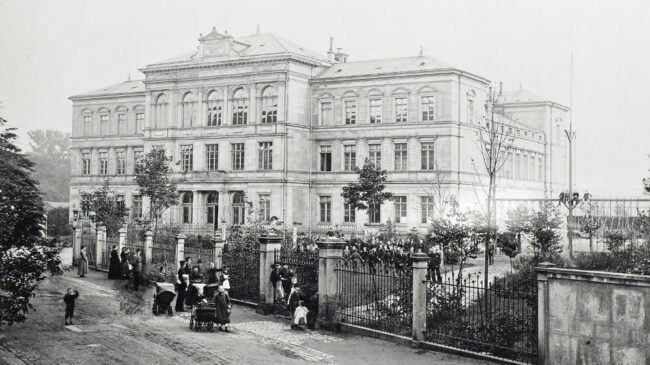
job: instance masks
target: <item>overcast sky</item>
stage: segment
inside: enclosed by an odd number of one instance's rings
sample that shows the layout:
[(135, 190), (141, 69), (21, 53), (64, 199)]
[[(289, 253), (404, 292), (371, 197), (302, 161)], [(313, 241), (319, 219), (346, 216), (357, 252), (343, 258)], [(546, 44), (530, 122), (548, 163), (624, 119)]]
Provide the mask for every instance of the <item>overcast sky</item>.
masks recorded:
[(50, 128), (71, 131), (71, 103), (68, 96), (127, 80), (143, 78), (138, 69), (149, 63), (194, 51), (199, 33), (207, 33), (214, 26), (235, 36), (255, 33), (258, 23), (263, 32), (273, 33), (324, 54), (330, 37), (355, 60), (417, 55), (421, 45), (426, 55), (497, 82), (503, 81), (505, 89), (523, 88), (565, 105), (570, 103), (570, 53), (574, 53), (573, 121), (577, 134), (577, 188), (603, 196), (640, 196), (642, 180), (650, 165), (650, 1), (416, 1), (242, 1), (88, 1), (0, 0), (0, 113), (23, 132), (37, 128)]

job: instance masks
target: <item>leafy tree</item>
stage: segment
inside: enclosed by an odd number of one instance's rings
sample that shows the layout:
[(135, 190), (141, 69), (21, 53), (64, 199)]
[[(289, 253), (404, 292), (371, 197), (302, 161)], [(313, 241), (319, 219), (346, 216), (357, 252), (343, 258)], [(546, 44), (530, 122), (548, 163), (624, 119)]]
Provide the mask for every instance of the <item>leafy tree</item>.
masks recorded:
[(520, 252), (522, 251), (522, 235), (529, 233), (531, 228), (530, 223), (530, 212), (527, 207), (523, 206), (519, 206), (515, 209), (507, 211), (507, 218), (505, 224), (506, 231), (515, 235), (517, 243), (517, 251)]
[(110, 188), (110, 179), (106, 178), (102, 186), (98, 189), (96, 189), (89, 194), (89, 199), (84, 202), (89, 206), (81, 208), (85, 210), (95, 212), (95, 220), (97, 224), (104, 225), (108, 235), (116, 235), (119, 229), (123, 226), (128, 215), (128, 210), (123, 201), (118, 200), (117, 193)]
[(530, 231), (532, 237), (531, 242), (534, 252), (534, 261), (538, 263), (546, 261), (550, 262), (554, 262), (559, 260), (562, 249), (560, 242), (560, 236), (558, 232), (563, 222), (562, 218), (558, 210), (552, 204), (548, 203), (543, 206), (541, 210), (536, 211), (531, 214), (530, 222), (531, 226)]
[(384, 170), (372, 163), (366, 158), (362, 168), (355, 167), (354, 171), (358, 173), (358, 182), (351, 183), (343, 187), (342, 195), (347, 202), (354, 209), (364, 210), (369, 209), (378, 209), (384, 201), (392, 199), (393, 194), (389, 192), (385, 192), (387, 176), (386, 170)]
[(51, 201), (69, 201), (70, 163), (69, 151), (70, 141), (70, 135), (61, 131), (48, 129), (48, 130), (37, 129), (28, 132), (30, 139), (29, 143), (31, 150), (28, 158), (35, 163), (33, 177), (37, 182), (44, 182), (40, 186), (46, 200)]
[(622, 231), (616, 230), (607, 230), (604, 235), (605, 242), (607, 249), (611, 252), (617, 251), (624, 247), (626, 236)]
[(29, 301), (35, 296), (35, 291), (48, 272), (53, 275), (61, 275), (59, 249), (46, 246), (41, 234), (44, 222), (44, 212), (43, 203), (36, 183), (31, 176), (34, 165), (15, 144), (17, 137), (13, 128), (4, 128), (6, 121), (0, 117), (0, 151), (0, 223), (0, 284), (0, 326), (23, 322), (32, 306)]
[(177, 183), (181, 182), (184, 178), (184, 174), (180, 179), (172, 179), (173, 170), (172, 168), (173, 158), (166, 156), (164, 148), (152, 148), (142, 159), (136, 166), (134, 179), (138, 185), (140, 193), (149, 199), (149, 220), (154, 222), (154, 237), (157, 233), (158, 221), (169, 207), (178, 203)]
[(63, 236), (68, 236), (72, 234), (72, 229), (69, 223), (69, 208), (65, 207), (60, 207), (51, 209), (47, 213), (47, 230), (48, 236), (54, 237)]
[(520, 242), (516, 234), (510, 231), (507, 231), (502, 233), (497, 236), (497, 245), (504, 254), (509, 257), (511, 266), (512, 269), (512, 259), (516, 257), (521, 251)]

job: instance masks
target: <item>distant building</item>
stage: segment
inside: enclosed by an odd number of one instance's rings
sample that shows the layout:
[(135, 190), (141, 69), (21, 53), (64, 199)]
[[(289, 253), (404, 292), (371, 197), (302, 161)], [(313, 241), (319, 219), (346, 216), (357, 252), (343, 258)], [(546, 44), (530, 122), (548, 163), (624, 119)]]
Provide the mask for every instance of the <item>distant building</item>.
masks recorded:
[[(486, 182), (478, 151), (477, 127), (488, 91), (489, 80), (425, 56), (352, 62), (340, 49), (334, 51), (331, 39), (328, 55), (322, 55), (271, 34), (255, 34), (237, 38), (214, 30), (201, 38), (196, 51), (142, 68), (145, 80), (129, 81), (70, 97), (73, 103), (71, 205), (78, 209), (83, 194), (109, 176), (134, 216), (146, 215), (147, 203), (139, 194), (132, 175), (139, 157), (154, 146), (161, 146), (178, 162), (177, 171), (187, 170), (187, 180), (179, 186), (179, 206), (171, 208), (165, 218), (171, 222), (216, 225), (245, 223), (249, 201), (264, 221), (275, 215), (284, 221), (306, 224), (371, 224), (394, 220), (400, 228), (423, 227), (437, 204), (431, 187), (434, 180), (457, 197), (462, 205), (475, 206)], [(563, 136), (568, 108), (525, 91), (500, 92), (500, 108), (517, 120), (510, 131), (517, 141), (498, 177), (499, 197), (553, 197), (563, 187), (565, 166), (565, 140)], [(366, 157), (388, 171), (388, 188), (396, 197), (371, 214), (348, 209), (340, 194), (342, 186), (357, 179), (352, 167), (361, 165)]]

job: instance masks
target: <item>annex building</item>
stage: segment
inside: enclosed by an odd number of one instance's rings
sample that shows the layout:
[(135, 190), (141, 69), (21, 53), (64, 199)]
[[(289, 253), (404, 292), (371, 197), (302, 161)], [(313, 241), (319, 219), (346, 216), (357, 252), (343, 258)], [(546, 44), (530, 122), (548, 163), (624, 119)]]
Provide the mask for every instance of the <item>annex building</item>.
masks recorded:
[[(133, 178), (134, 168), (141, 156), (153, 147), (162, 147), (176, 162), (177, 172), (186, 171), (186, 180), (179, 185), (179, 205), (167, 211), (165, 220), (175, 223), (215, 225), (244, 223), (250, 207), (258, 211), (262, 221), (274, 216), (287, 223), (356, 225), (381, 223), (390, 218), (401, 228), (424, 227), (434, 212), (441, 187), (457, 196), (462, 206), (473, 206), (483, 197), (486, 181), (479, 151), (478, 129), (490, 83), (486, 78), (454, 67), (424, 55), (354, 62), (331, 44), (327, 54), (316, 53), (270, 33), (237, 37), (214, 30), (200, 37), (195, 51), (141, 68), (144, 80), (127, 81), (70, 97), (73, 104), (71, 155), (72, 159), (71, 206), (78, 209), (84, 194), (101, 184), (107, 176), (128, 207), (133, 218), (147, 214), (148, 202), (140, 196)], [(498, 179), (498, 197), (555, 197), (565, 184), (565, 130), (568, 108), (523, 90), (498, 91), (499, 107), (517, 121), (506, 131), (516, 139)], [(387, 188), (396, 197), (371, 213), (350, 210), (340, 195), (344, 185), (357, 179), (354, 166), (361, 166), (366, 158), (388, 171), (389, 181)]]

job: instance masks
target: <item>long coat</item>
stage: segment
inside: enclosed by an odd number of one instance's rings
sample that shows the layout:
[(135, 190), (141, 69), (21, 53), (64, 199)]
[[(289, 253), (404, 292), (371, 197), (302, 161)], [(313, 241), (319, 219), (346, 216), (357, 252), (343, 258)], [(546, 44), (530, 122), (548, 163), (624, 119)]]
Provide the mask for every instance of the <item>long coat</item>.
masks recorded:
[(121, 269), (120, 262), (117, 250), (113, 249), (110, 254), (110, 259), (108, 277), (110, 279), (120, 279), (121, 275)]
[(216, 323), (221, 324), (225, 324), (230, 323), (231, 302), (228, 294), (224, 292), (222, 293), (217, 292), (214, 298), (216, 309)]
[(83, 276), (87, 275), (88, 271), (88, 261), (85, 248), (80, 251), (80, 255), (78, 273), (79, 276)]

